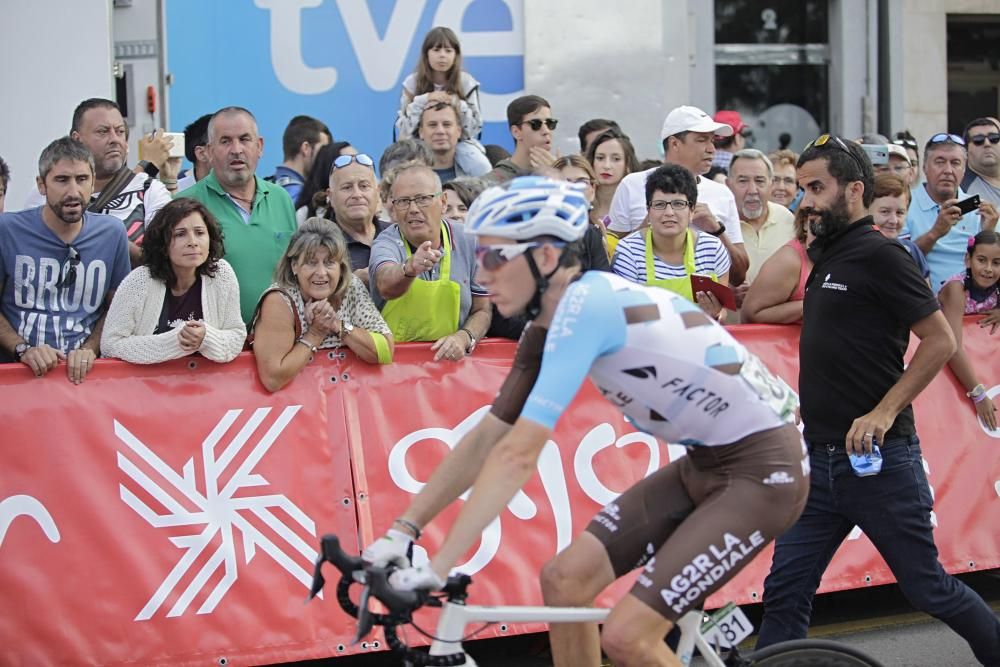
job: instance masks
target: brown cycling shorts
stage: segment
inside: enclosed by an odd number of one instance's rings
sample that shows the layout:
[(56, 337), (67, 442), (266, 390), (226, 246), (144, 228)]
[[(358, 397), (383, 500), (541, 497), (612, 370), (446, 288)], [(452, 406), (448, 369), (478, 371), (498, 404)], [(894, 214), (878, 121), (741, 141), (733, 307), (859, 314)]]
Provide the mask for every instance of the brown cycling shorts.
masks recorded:
[(662, 468), (631, 487), (594, 517), (586, 530), (603, 543), (617, 578), (644, 565), (630, 593), (671, 622), (693, 609), (700, 609), (707, 597), (731, 579), (770, 542), (793, 525), (804, 508), (809, 490), (808, 459), (797, 427), (788, 425), (750, 435), (730, 445), (688, 448), (688, 455)]

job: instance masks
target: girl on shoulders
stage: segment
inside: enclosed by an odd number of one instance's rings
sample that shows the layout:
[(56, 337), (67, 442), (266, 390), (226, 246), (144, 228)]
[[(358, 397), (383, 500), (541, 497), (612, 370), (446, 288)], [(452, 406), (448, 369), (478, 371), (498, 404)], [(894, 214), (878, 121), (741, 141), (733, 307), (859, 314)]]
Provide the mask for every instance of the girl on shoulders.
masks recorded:
[(938, 294), (943, 313), (951, 326), (957, 343), (957, 350), (949, 362), (949, 366), (973, 403), (978, 417), (987, 428), (994, 431), (997, 426), (995, 405), (986, 392), (985, 386), (978, 381), (975, 370), (962, 346), (963, 316), (985, 313), (998, 307), (998, 284), (1000, 280), (1000, 235), (993, 231), (982, 231), (970, 240), (967, 255), (965, 259), (966, 271), (956, 275), (947, 280)]
[(143, 264), (127, 276), (116, 291), (102, 332), (101, 347), (103, 355), (138, 364), (151, 364), (187, 356), (196, 352), (213, 361), (228, 363), (240, 353), (246, 337), (246, 329), (241, 317), (239, 287), (234, 270), (222, 257), (224, 250), (221, 231), (213, 215), (196, 199), (182, 198), (173, 200), (158, 211), (146, 229), (142, 252)]
[(435, 103), (451, 104), (457, 101), (462, 131), (460, 140), (456, 148), (455, 158), (457, 165), (463, 174), (471, 176), (481, 176), (490, 171), (492, 167), (478, 138), (482, 128), (482, 122), (479, 98), (479, 82), (462, 68), (461, 46), (453, 30), (439, 25), (428, 32), (421, 47), (421, 54), (415, 71), (403, 81), (399, 112), (396, 121), (397, 139), (406, 139), (417, 134), (423, 112), (426, 107)]

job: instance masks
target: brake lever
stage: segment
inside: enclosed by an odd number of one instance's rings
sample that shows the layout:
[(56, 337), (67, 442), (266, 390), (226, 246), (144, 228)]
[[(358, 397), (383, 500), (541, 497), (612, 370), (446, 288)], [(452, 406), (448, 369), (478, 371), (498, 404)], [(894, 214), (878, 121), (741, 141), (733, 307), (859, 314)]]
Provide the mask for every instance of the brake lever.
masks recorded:
[(357, 626), (356, 634), (351, 645), (356, 645), (371, 632), (374, 622), (371, 612), (369, 611), (368, 604), (371, 593), (371, 586), (365, 585), (361, 593), (358, 605)]

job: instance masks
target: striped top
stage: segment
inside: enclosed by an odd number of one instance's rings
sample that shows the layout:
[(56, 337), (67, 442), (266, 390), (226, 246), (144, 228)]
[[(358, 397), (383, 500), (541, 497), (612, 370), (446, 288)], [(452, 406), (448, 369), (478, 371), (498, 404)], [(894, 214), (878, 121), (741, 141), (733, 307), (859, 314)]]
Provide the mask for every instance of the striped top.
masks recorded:
[[(647, 280), (645, 254), (645, 230), (641, 230), (627, 236), (618, 243), (612, 263), (612, 271), (626, 279), (636, 283), (645, 284)], [(695, 272), (701, 274), (713, 274), (720, 276), (729, 272), (731, 264), (729, 255), (721, 241), (713, 235), (696, 232), (695, 259)], [(683, 278), (688, 275), (682, 264), (673, 265), (665, 263), (662, 259), (654, 254), (655, 279)]]

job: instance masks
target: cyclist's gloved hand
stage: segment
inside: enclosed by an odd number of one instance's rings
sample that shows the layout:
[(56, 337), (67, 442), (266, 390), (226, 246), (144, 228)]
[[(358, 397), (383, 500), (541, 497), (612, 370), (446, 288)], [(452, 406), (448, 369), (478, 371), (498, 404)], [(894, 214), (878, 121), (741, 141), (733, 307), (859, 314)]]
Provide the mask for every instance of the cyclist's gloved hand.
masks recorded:
[(441, 590), (447, 584), (427, 564), (419, 567), (411, 567), (397, 570), (389, 576), (389, 584), (394, 588), (401, 591), (412, 591), (417, 590), (434, 591)]
[(403, 568), (411, 566), (408, 554), (413, 541), (411, 536), (402, 531), (394, 529), (389, 529), (386, 534), (365, 548), (362, 554), (362, 560), (376, 567), (385, 567), (390, 564)]

